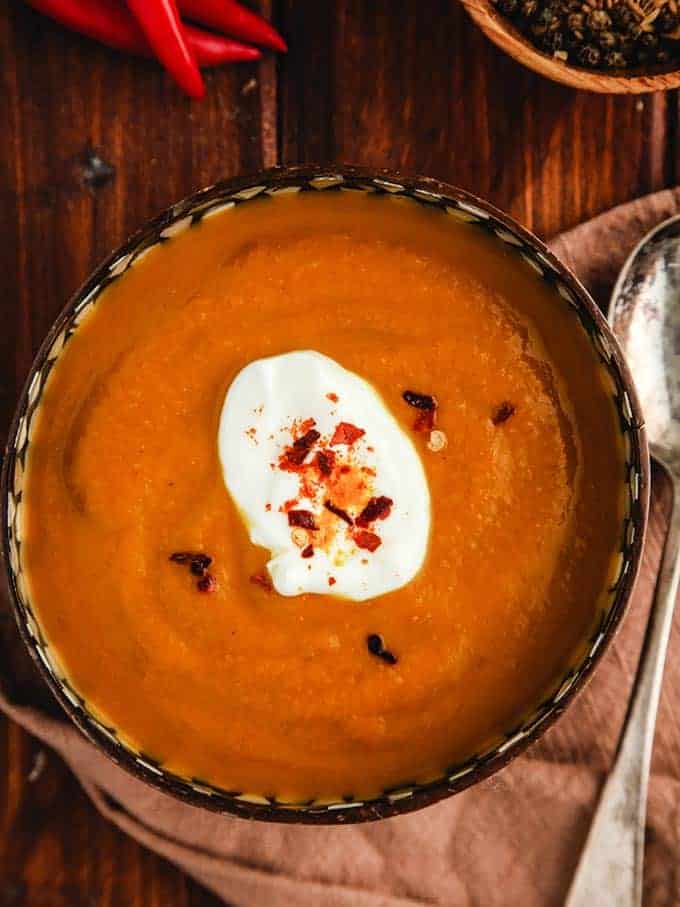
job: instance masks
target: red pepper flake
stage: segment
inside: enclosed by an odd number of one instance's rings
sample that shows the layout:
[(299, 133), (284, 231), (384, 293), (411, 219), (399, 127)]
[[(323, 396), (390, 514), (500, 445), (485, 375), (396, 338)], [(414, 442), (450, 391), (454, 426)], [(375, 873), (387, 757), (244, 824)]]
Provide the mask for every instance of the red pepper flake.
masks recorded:
[(215, 577), (208, 573), (200, 579), (199, 579), (196, 585), (198, 590), (203, 593), (211, 593), (215, 591), (217, 587), (217, 583)]
[(331, 576), (328, 579), (328, 585), (331, 586), (332, 586), (336, 584), (336, 580), (335, 577)]
[(305, 510), (290, 510), (288, 513), (288, 520), (289, 526), (298, 527), (313, 531), (317, 531), (318, 527), (315, 522), (313, 514), (309, 511)]
[(429, 433), (433, 430), (436, 423), (436, 409), (432, 409), (430, 410), (421, 410), (416, 417), (413, 428), (416, 432)]
[(335, 455), (333, 451), (322, 450), (317, 453), (315, 460), (317, 466), (321, 474), (325, 476), (330, 476), (335, 465)]
[(320, 433), (314, 429), (310, 429), (293, 443), (292, 447), (288, 448), (283, 455), (283, 459), (288, 463), (295, 466), (301, 465), (306, 457), (309, 451), (320, 437)]
[(351, 467), (346, 464), (342, 466), (340, 470), (341, 474), (347, 474), (351, 472)]
[(316, 426), (316, 422), (314, 418), (309, 418), (304, 420), (297, 426), (297, 430), (300, 434), (304, 434)]
[(417, 392), (407, 390), (403, 392), (403, 398), (407, 404), (415, 408), (426, 411), (434, 411), (437, 407), (437, 402), (435, 397)]
[(297, 508), (300, 502), (298, 498), (286, 500), (280, 507), (278, 511), (286, 513), (293, 509)]
[(375, 533), (365, 530), (361, 530), (354, 533), (353, 537), (354, 541), (358, 548), (365, 549), (371, 552), (375, 551), (382, 543), (380, 538)]
[(504, 423), (515, 413), (516, 409), (514, 405), (507, 401), (503, 401), (495, 410), (492, 416), (492, 421), (494, 425), (498, 425)]
[(346, 511), (340, 508), (335, 506), (329, 499), (324, 502), (324, 507), (332, 513), (351, 526), (353, 525), (353, 520)]
[(309, 544), (302, 550), (301, 555), (304, 558), (310, 558), (314, 555), (314, 550), (313, 545)]
[(384, 520), (389, 516), (393, 505), (393, 500), (385, 496), (372, 497), (362, 512), (356, 519), (356, 525), (365, 528), (377, 520)]
[(259, 586), (268, 592), (272, 592), (273, 586), (270, 577), (264, 571), (259, 573), (256, 573), (250, 576), (250, 582), (255, 585)]
[(336, 427), (330, 444), (334, 446), (342, 444), (350, 446), (354, 444), (358, 439), (365, 435), (365, 431), (357, 427), (350, 423), (344, 422), (340, 422)]
[(331, 393), (326, 394), (327, 399), (334, 403), (338, 403), (339, 399), (338, 395), (335, 393), (331, 392)]
[(272, 506), (270, 502), (267, 502), (265, 506), (265, 510), (268, 512), (270, 512), (272, 508)]
[(402, 395), (405, 402), (419, 411), (414, 423), (413, 428), (416, 432), (428, 433), (432, 431), (436, 423), (436, 416), (438, 405), (437, 399), (433, 396), (413, 391), (407, 390)]

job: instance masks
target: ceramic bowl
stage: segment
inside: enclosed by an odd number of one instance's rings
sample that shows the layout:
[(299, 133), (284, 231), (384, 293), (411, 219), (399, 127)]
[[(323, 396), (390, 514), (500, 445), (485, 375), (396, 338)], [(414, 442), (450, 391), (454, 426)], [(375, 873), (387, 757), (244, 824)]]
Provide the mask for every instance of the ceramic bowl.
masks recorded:
[[(612, 638), (626, 609), (640, 562), (647, 515), (649, 483), (648, 450), (639, 406), (627, 366), (605, 320), (584, 288), (539, 240), (495, 208), (467, 193), (435, 180), (349, 167), (275, 169), (217, 184), (191, 196), (159, 215), (102, 263), (59, 315), (37, 355), (19, 400), (6, 449), (1, 486), (2, 543), (15, 615), (23, 639), (42, 676), (68, 715), (93, 743), (134, 776), (193, 805), (253, 819), (316, 824), (341, 824), (384, 818), (424, 807), (474, 784), (509, 763), (553, 723), (587, 681)], [(50, 373), (88, 309), (95, 304), (100, 293), (152, 245), (169, 241), (221, 207), (246, 205), (280, 190), (333, 193), (345, 189), (407, 197), (420, 204), (440, 209), (453, 219), (465, 221), (509, 247), (535, 269), (537, 279), (555, 285), (557, 303), (568, 307), (585, 328), (616, 405), (626, 453), (627, 508), (621, 528), (616, 580), (582, 659), (565, 673), (548, 698), (489, 747), (460, 764), (451, 765), (440, 779), (426, 784), (407, 783), (386, 791), (370, 802), (347, 798), (339, 802), (282, 803), (243, 791), (225, 791), (198, 779), (178, 776), (123, 741), (115, 728), (101, 723), (63, 673), (33, 610), (24, 571), (22, 551), (22, 523), (24, 472), (31, 445), (33, 421)]]
[(602, 93), (640, 93), (672, 89), (680, 86), (680, 71), (676, 64), (616, 71), (592, 70), (568, 64), (540, 51), (518, 30), (508, 18), (498, 11), (493, 0), (461, 0), (472, 18), (495, 44), (523, 65), (552, 80), (580, 89)]

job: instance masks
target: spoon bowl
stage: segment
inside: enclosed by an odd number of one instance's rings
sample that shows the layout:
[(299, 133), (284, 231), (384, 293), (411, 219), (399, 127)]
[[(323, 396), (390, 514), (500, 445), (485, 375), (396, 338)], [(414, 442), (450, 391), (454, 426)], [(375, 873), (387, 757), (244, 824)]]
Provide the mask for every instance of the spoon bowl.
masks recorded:
[(628, 258), (613, 290), (610, 311), (610, 322), (623, 349), (634, 377), (645, 416), (645, 422), (652, 455), (666, 467), (676, 478), (680, 477), (680, 216), (674, 216), (658, 226), (641, 241)]

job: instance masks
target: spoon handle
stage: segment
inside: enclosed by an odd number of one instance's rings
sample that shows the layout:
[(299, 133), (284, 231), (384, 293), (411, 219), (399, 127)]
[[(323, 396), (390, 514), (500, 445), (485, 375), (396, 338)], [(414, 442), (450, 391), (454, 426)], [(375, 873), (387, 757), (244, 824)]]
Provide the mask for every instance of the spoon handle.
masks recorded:
[(603, 788), (597, 809), (568, 894), (565, 907), (587, 907), (605, 903), (611, 907), (641, 907), (642, 897), (644, 843), (647, 791), (657, 710), (680, 573), (680, 507), (676, 505), (676, 488), (673, 482), (673, 511), (633, 691), (614, 764)]

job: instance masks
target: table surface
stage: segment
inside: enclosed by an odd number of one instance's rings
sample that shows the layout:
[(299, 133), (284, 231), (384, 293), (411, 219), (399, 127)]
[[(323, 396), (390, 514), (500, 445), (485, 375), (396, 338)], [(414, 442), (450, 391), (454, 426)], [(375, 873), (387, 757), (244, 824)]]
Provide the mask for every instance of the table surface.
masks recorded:
[[(214, 70), (207, 75), (208, 98), (201, 104), (186, 100), (154, 63), (126, 58), (68, 32), (13, 0), (0, 8), (0, 57), (2, 61), (0, 183), (0, 441), (4, 441), (14, 403), (35, 351), (58, 310), (98, 262), (149, 217), (194, 190), (216, 180), (279, 163), (344, 161), (436, 176), (485, 197), (546, 238), (616, 204), (678, 182), (680, 142), (677, 93), (625, 97), (582, 94), (542, 80), (504, 56), (477, 31), (455, 0), (263, 0), (259, 7), (286, 35), (292, 47), (287, 57)], [(16, 726), (0, 718), (0, 907), (28, 904), (32, 907), (218, 905), (217, 900), (161, 858), (149, 853), (101, 819), (64, 765)], [(17, 656), (14, 697), (46, 700), (27, 665)], [(7, 615), (0, 614), (0, 639), (13, 633)], [(93, 155), (112, 167), (113, 173), (98, 174)]]

